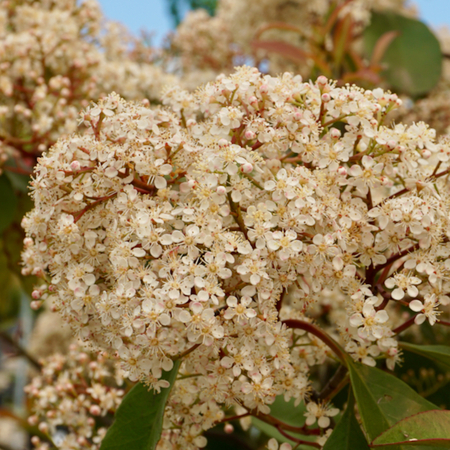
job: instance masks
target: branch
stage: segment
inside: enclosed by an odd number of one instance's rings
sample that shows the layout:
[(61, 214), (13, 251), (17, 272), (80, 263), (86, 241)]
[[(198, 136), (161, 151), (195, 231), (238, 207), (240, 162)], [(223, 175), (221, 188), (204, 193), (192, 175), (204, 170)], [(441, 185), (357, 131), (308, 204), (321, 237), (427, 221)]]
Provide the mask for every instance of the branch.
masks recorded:
[(283, 436), (292, 441), (297, 443), (298, 444), (310, 446), (317, 448), (321, 448), (321, 444), (320, 446), (318, 443), (307, 441), (302, 440), (290, 435), (284, 431), (281, 427), (277, 427), (277, 429)]
[(325, 399), (329, 400), (334, 396), (336, 391), (341, 388), (341, 384), (346, 377), (348, 370), (346, 366), (340, 365), (336, 372), (324, 387), (318, 396), (318, 400), (324, 401)]
[(39, 371), (41, 370), (41, 364), (32, 356), (15, 340), (5, 332), (4, 331), (0, 331), (0, 339), (1, 339), (7, 343), (16, 350), (17, 355), (23, 356), (24, 357), (29, 361), (31, 365)]
[(333, 338), (316, 326), (310, 323), (304, 321), (293, 319), (283, 320), (282, 323), (287, 325), (289, 328), (305, 330), (309, 333), (314, 335), (327, 345), (341, 360), (346, 367), (346, 360), (345, 353), (341, 347), (337, 343)]
[(390, 265), (399, 259), (409, 254), (410, 253), (420, 249), (420, 247), (419, 243), (418, 243), (414, 245), (396, 254), (395, 254), (389, 258), (387, 260), (384, 264), (381, 265), (376, 267), (376, 272), (380, 271), (381, 270)]
[(415, 316), (410, 317), (407, 321), (398, 327), (393, 330), (392, 330), (394, 334), (398, 334), (402, 332), (407, 329), (414, 324), (415, 319), (417, 315), (413, 315)]
[(269, 424), (277, 428), (281, 428), (288, 431), (301, 434), (308, 435), (320, 435), (321, 431), (320, 428), (310, 429), (307, 428), (306, 424), (301, 427), (297, 427), (286, 423), (270, 415), (263, 414), (259, 414), (256, 412), (251, 415), (257, 418), (264, 422)]
[(201, 344), (202, 343), (199, 343), (192, 346), (192, 347), (177, 355), (173, 358), (174, 361), (180, 359), (184, 358), (186, 356), (198, 348)]

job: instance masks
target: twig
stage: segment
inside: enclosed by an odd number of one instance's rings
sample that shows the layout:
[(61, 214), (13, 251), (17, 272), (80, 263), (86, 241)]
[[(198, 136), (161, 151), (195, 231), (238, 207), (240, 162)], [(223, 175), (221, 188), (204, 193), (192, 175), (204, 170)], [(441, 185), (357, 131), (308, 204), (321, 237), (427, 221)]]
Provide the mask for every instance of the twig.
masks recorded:
[(179, 354), (172, 359), (176, 360), (181, 359), (183, 358), (198, 348), (201, 344), (199, 343), (192, 346), (192, 347)]
[(413, 315), (415, 316), (410, 317), (407, 321), (398, 327), (393, 330), (392, 330), (394, 334), (398, 334), (402, 332), (414, 324), (414, 321), (417, 315)]
[(0, 339), (1, 339), (7, 343), (16, 350), (17, 355), (19, 355), (25, 357), (30, 363), (33, 366), (38, 370), (40, 371), (41, 370), (41, 366), (39, 362), (24, 349), (21, 345), (5, 332), (4, 331), (0, 331)]
[(344, 365), (346, 365), (346, 361), (345, 354), (337, 342), (326, 333), (316, 326), (310, 323), (300, 320), (292, 319), (288, 319), (281, 322), (285, 324), (290, 328), (303, 330), (309, 333), (314, 335), (321, 340), (340, 358)]
[(311, 446), (317, 448), (322, 448), (320, 447), (322, 446), (317, 443), (309, 441), (302, 440), (290, 435), (284, 431), (281, 427), (277, 427), (277, 429), (283, 436), (292, 441), (302, 445), (306, 445)]
[(339, 367), (332, 377), (324, 387), (318, 396), (318, 399), (321, 400), (329, 399), (331, 394), (333, 394), (336, 389), (339, 388), (346, 376), (348, 371), (347, 367), (340, 365)]

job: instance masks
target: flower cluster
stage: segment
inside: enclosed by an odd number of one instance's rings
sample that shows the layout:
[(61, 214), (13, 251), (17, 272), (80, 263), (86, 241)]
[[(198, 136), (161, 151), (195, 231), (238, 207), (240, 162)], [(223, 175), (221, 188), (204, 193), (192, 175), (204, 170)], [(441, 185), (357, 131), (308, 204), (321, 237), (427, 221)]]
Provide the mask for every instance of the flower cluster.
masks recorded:
[[(355, 359), (374, 366), (376, 358), (384, 358), (391, 369), (399, 358), (396, 336), (403, 311), (417, 312), (415, 321), (435, 323), (440, 305), (447, 305), (450, 275), (450, 197), (447, 180), (450, 166), (442, 155), (449, 151), (448, 141), (435, 142), (435, 132), (425, 124), (385, 126), (386, 116), (401, 103), (396, 95), (377, 89), (371, 91), (351, 86), (338, 87), (323, 76), (308, 84), (288, 73), (275, 78), (244, 66), (191, 94), (179, 90), (164, 99), (165, 106), (154, 109), (125, 101), (114, 93), (86, 109), (80, 116), (91, 131), (60, 140), (40, 159), (32, 185), (35, 208), (22, 220), (26, 233), (23, 273), (45, 277), (50, 298), (77, 335), (99, 350), (115, 350), (128, 377), (158, 390), (168, 386), (161, 373), (172, 369), (174, 359), (184, 360), (167, 409), (163, 445), (194, 448), (206, 445), (201, 433), (223, 419), (225, 409), (233, 405), (253, 414), (267, 414), (276, 395), (307, 404), (307, 423), (327, 428), (336, 409), (310, 400), (309, 371), (337, 350), (319, 328), (334, 336)], [(327, 309), (329, 320), (313, 324), (317, 309)]]
[(115, 90), (128, 99), (158, 99), (163, 85), (174, 84), (175, 77), (165, 73), (150, 61), (136, 61), (129, 50), (131, 40), (117, 24), (109, 23), (104, 30), (101, 25), (103, 17), (96, 1), (92, 0), (81, 2), (74, 0), (48, 0), (36, 2), (31, 0), (0, 0), (0, 166), (11, 156), (16, 157), (18, 167), (30, 166), (41, 153), (49, 148), (59, 137), (69, 135), (76, 130), (78, 111), (100, 96)]
[[(100, 444), (110, 424), (114, 413), (121, 402), (124, 391), (121, 387), (123, 380), (120, 369), (114, 367), (115, 363), (105, 354), (95, 356), (84, 351), (80, 345), (72, 344), (67, 355), (55, 354), (42, 360), (43, 367), (41, 374), (33, 378), (31, 382), (25, 389), (31, 402), (31, 409), (32, 415), (27, 419), (31, 426), (36, 426), (59, 450), (88, 449), (92, 450), (100, 448)], [(37, 450), (47, 450), (51, 447), (45, 439), (34, 436), (31, 441)]]
[(188, 13), (171, 38), (171, 52), (179, 57), (178, 63), (183, 80), (183, 85), (195, 88), (205, 82), (212, 80), (219, 73), (228, 73), (232, 71), (238, 57), (238, 52), (232, 36), (229, 24), (219, 15), (211, 18), (203, 8)]

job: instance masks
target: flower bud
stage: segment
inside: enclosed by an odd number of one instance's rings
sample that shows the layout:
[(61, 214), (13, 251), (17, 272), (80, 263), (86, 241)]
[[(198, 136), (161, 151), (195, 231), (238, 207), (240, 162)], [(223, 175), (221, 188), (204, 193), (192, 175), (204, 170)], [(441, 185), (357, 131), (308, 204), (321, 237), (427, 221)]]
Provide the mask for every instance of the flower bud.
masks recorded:
[(94, 416), (99, 416), (101, 413), (101, 408), (97, 405), (92, 405), (89, 409), (90, 414), (92, 414)]
[(38, 416), (36, 415), (30, 415), (27, 420), (30, 426), (36, 426), (38, 422)]
[(32, 301), (30, 304), (31, 309), (36, 310), (40, 309), (43, 303), (42, 301)]
[(337, 139), (341, 137), (341, 133), (339, 129), (335, 128), (332, 128), (330, 131), (330, 135), (332, 139)]
[(32, 294), (31, 295), (34, 300), (36, 300), (40, 299), (41, 295), (41, 292), (38, 290), (33, 290)]
[(347, 169), (344, 167), (342, 166), (338, 168), (338, 171), (339, 175), (344, 176), (348, 175), (347, 174)]
[(323, 76), (319, 76), (317, 80), (317, 85), (321, 88), (325, 87), (328, 83), (328, 79), (325, 76), (321, 75)]
[(225, 423), (224, 429), (225, 433), (230, 434), (234, 432), (234, 426), (231, 424), (227, 423), (226, 425)]
[(47, 423), (45, 422), (41, 422), (40, 424), (39, 422), (38, 428), (41, 432), (47, 434), (47, 433), (49, 429), (49, 427)]
[(216, 190), (216, 193), (220, 195), (225, 195), (226, 193), (226, 188), (223, 186), (218, 186)]
[(70, 166), (73, 171), (77, 171), (80, 170), (81, 166), (79, 162), (80, 161), (73, 161), (70, 165)]
[(247, 130), (244, 135), (247, 140), (251, 140), (255, 139), (256, 135), (252, 130)]
[(241, 172), (244, 173), (251, 173), (253, 170), (253, 165), (249, 163), (244, 163), (240, 168)]

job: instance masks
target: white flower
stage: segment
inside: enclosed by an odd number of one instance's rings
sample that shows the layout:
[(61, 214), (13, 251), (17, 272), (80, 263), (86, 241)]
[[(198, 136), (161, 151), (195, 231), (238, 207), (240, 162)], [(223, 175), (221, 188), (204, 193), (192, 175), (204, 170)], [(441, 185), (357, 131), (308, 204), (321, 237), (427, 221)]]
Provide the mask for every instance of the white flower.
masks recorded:
[(422, 324), (427, 318), (431, 326), (437, 322), (437, 317), (441, 312), (436, 310), (439, 304), (436, 298), (436, 294), (429, 294), (425, 297), (424, 302), (418, 300), (414, 300), (409, 303), (409, 308), (415, 312), (421, 312), (417, 314), (414, 321), (418, 325)]
[(339, 413), (339, 409), (335, 408), (331, 408), (330, 405), (324, 404), (318, 404), (314, 402), (309, 402), (306, 406), (307, 412), (303, 414), (306, 418), (305, 424), (309, 426), (314, 424), (318, 420), (319, 427), (324, 428), (328, 428), (330, 424), (330, 417), (334, 417)]
[(421, 280), (418, 278), (413, 276), (409, 276), (402, 274), (397, 274), (393, 277), (389, 278), (385, 281), (386, 288), (392, 289), (396, 286), (399, 286), (391, 292), (392, 298), (396, 300), (400, 300), (404, 298), (406, 291), (410, 297), (416, 297), (419, 292), (416, 286), (417, 285), (421, 284)]

